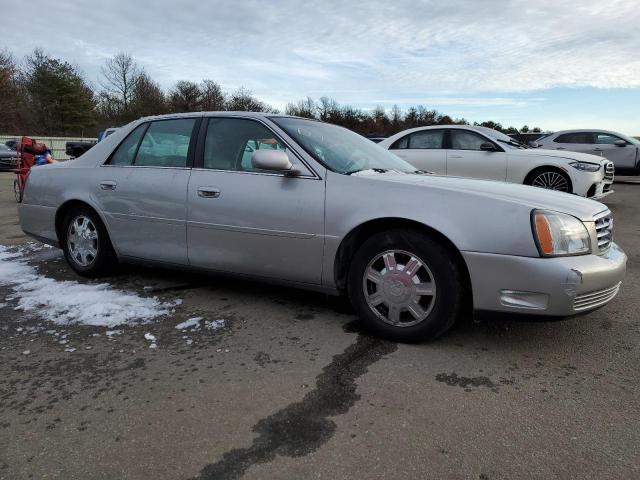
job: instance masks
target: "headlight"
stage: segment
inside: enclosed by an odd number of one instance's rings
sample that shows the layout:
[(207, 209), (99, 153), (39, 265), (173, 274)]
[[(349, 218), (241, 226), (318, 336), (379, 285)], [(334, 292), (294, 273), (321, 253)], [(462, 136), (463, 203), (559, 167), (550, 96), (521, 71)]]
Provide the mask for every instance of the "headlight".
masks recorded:
[(535, 210), (532, 213), (532, 222), (533, 232), (540, 255), (545, 257), (587, 254), (591, 252), (590, 237), (587, 229), (582, 221), (570, 215), (561, 213), (545, 211)]
[(569, 165), (578, 170), (590, 172), (597, 172), (600, 168), (600, 166), (601, 165), (587, 162), (574, 161), (576, 162), (570, 162)]

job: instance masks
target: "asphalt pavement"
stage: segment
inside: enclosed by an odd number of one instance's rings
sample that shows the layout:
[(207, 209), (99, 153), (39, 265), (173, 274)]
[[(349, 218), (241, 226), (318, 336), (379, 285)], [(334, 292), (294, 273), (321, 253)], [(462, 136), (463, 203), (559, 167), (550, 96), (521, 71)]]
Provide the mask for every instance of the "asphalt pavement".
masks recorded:
[[(144, 325), (123, 327), (119, 333), (107, 335), (104, 327), (52, 325), (37, 315), (15, 310), (12, 286), (0, 286), (0, 479), (305, 479), (310, 478), (415, 479), (640, 479), (640, 184), (633, 180), (615, 185), (616, 192), (605, 200), (615, 215), (614, 238), (629, 256), (627, 277), (617, 298), (607, 306), (588, 315), (560, 321), (541, 322), (486, 318), (477, 322), (470, 318), (438, 341), (415, 345), (394, 344), (365, 335), (348, 305), (324, 295), (242, 281), (156, 269), (129, 267), (107, 281), (115, 288), (168, 302), (183, 301), (171, 313)], [(22, 246), (27, 263), (65, 290), (64, 280), (96, 285), (73, 274), (56, 249), (42, 249), (24, 237), (17, 222), (11, 174), (0, 174), (0, 244)], [(176, 324), (195, 317), (223, 322), (220, 329), (177, 330)], [(155, 336), (153, 349), (145, 333)]]

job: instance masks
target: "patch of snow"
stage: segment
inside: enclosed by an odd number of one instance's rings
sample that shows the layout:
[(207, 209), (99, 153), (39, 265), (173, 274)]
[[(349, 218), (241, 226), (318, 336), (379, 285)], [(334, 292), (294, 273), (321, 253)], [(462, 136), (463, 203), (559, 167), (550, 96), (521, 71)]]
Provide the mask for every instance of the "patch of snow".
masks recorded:
[(187, 320), (175, 326), (176, 329), (180, 330), (192, 328), (199, 328), (200, 326), (200, 321), (204, 318), (202, 317), (195, 317)]
[(108, 330), (104, 333), (106, 333), (106, 336), (110, 338), (117, 335), (121, 335), (123, 332), (123, 330)]
[(7, 306), (7, 303), (0, 303), (0, 308), (3, 308)]
[(145, 333), (144, 336), (145, 339), (149, 341), (154, 342), (156, 341), (156, 337), (153, 334), (149, 333)]
[(227, 322), (223, 319), (217, 319), (219, 320), (205, 321), (205, 328), (209, 330), (215, 330), (213, 331), (223, 328)]
[(76, 348), (70, 347), (68, 347), (64, 349), (65, 352), (69, 352), (70, 353), (76, 351)]
[(21, 353), (24, 355), (29, 355), (31, 353), (30, 350), (25, 350)]
[(402, 172), (394, 170), (388, 170), (384, 171), (379, 169), (367, 169), (352, 173), (351, 176), (360, 176), (364, 177), (377, 176), (396, 176)]
[(21, 255), (20, 251), (12, 251), (5, 246), (0, 245), (0, 285), (10, 286), (14, 293), (6, 298), (18, 301), (15, 309), (38, 315), (51, 322), (62, 325), (77, 324), (110, 327), (148, 322), (160, 316), (169, 314), (174, 307), (182, 303), (180, 299), (162, 303), (157, 297), (149, 298), (141, 297), (134, 293), (113, 289), (108, 283), (94, 284), (82, 284), (75, 281), (60, 281), (46, 277), (38, 273), (35, 268), (18, 259)]

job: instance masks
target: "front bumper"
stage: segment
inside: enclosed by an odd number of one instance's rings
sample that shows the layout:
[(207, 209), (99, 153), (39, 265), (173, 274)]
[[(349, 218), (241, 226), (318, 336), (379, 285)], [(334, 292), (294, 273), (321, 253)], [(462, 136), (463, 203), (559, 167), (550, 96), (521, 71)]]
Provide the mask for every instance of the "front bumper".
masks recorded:
[(591, 311), (606, 304), (615, 297), (625, 274), (627, 257), (615, 243), (611, 243), (610, 248), (602, 255), (591, 255), (548, 258), (537, 258), (470, 252), (462, 252), (469, 271), (473, 293), (474, 309), (492, 311), (552, 316), (567, 316)]

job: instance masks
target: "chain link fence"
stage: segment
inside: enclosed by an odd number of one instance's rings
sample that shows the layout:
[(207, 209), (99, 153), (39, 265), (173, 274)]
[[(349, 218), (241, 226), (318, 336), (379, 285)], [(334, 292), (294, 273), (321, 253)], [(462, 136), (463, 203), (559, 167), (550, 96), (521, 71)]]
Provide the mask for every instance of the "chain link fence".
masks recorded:
[[(96, 138), (82, 137), (63, 137), (37, 136), (25, 135), (34, 139), (40, 143), (44, 143), (51, 151), (55, 160), (67, 160), (70, 158), (66, 153), (66, 142), (71, 141), (89, 142), (98, 140)], [(0, 143), (3, 144), (10, 140), (17, 140), (19, 141), (22, 136), (14, 135), (0, 135)]]

